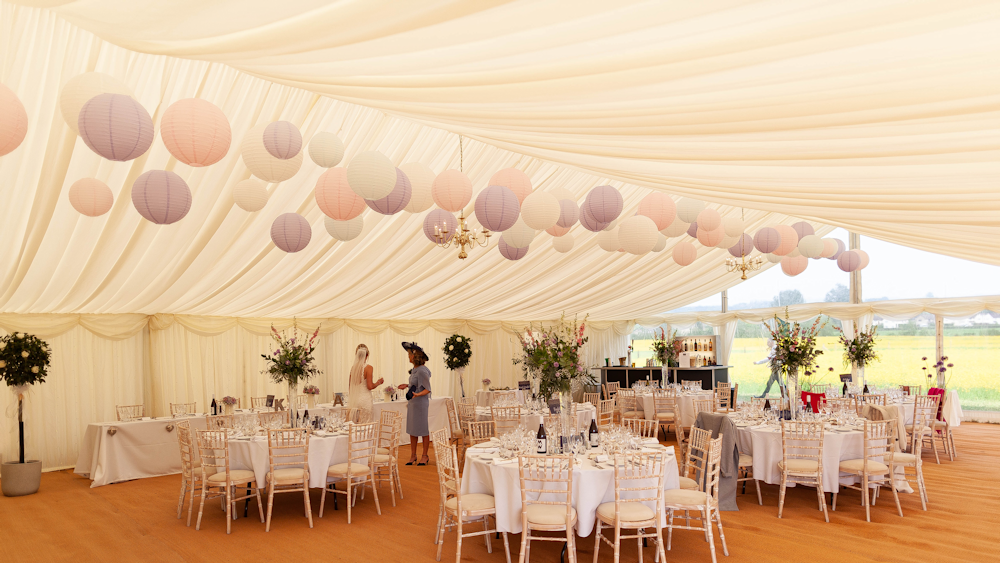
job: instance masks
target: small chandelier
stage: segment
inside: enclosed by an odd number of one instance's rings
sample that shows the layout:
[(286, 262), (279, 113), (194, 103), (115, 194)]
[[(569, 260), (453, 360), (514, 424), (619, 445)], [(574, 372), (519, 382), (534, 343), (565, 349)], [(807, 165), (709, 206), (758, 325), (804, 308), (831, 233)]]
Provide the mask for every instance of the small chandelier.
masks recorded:
[[(731, 257), (726, 259), (725, 264), (728, 272), (735, 272), (737, 271), (741, 273), (741, 280), (748, 280), (747, 272), (757, 271), (761, 269), (765, 262), (764, 258), (759, 255), (748, 259), (745, 250), (742, 246), (745, 235), (740, 235), (740, 255), (739, 259)], [(745, 220), (744, 212), (741, 208), (741, 219)]]
[(488, 246), (491, 233), (489, 230), (485, 229), (481, 232), (475, 229), (469, 230), (463, 210), (460, 214), (457, 230), (454, 234), (449, 233), (447, 224), (435, 225), (434, 230), (434, 236), (437, 246), (444, 248), (449, 248), (453, 246), (460, 249), (458, 259), (464, 259), (468, 257), (466, 250), (467, 245), (470, 250), (477, 246), (484, 247)]

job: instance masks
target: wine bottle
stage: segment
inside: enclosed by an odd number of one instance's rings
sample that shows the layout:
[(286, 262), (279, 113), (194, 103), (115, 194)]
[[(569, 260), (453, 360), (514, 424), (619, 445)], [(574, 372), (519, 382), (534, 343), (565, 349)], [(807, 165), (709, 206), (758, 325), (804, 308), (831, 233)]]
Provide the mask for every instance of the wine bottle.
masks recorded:
[(842, 396), (846, 398), (848, 395), (849, 391), (848, 386), (846, 381), (843, 383)]
[(811, 413), (813, 412), (811, 401), (811, 395), (806, 395), (806, 401), (804, 409), (804, 412)]
[(218, 408), (217, 404), (214, 393), (212, 396), (211, 408), (211, 412), (212, 416), (216, 416), (218, 413)]
[(869, 395), (869, 390), (867, 386), (867, 384), (865, 384), (863, 388), (863, 394), (867, 395), (868, 393)]
[(766, 398), (764, 406), (764, 410), (771, 410), (771, 406), (768, 398), (767, 400)]
[(302, 420), (303, 424), (302, 425), (304, 428), (308, 428), (310, 425), (310, 417), (308, 409), (306, 409), (303, 416)]
[(589, 440), (591, 448), (597, 448), (599, 445), (599, 433), (597, 425), (596, 420), (592, 419), (589, 430)]
[(685, 339), (684, 346), (684, 352), (689, 351), (688, 347), (688, 343)]
[(547, 438), (544, 426), (544, 423), (540, 423), (538, 431), (536, 436), (537, 444), (537, 454), (541, 455), (546, 454), (547, 450)]

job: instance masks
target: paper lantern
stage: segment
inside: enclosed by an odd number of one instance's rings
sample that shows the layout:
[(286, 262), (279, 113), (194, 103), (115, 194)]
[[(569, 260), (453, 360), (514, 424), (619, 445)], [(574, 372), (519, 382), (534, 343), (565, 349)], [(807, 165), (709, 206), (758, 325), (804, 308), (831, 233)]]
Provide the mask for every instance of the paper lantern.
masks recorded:
[(801, 252), (799, 251), (798, 247), (797, 247), (790, 252), (785, 256), (792, 257), (797, 257), (801, 256)]
[(559, 199), (560, 210), (560, 214), (556, 224), (561, 228), (570, 228), (579, 220), (580, 212), (579, 206), (572, 199)]
[(869, 257), (868, 253), (860, 249), (854, 249), (854, 252), (857, 253), (860, 258), (860, 264), (858, 268), (860, 270), (866, 268), (870, 261), (870, 257)]
[(326, 170), (317, 180), (314, 192), (314, 196), (318, 206), (325, 215), (335, 220), (346, 221), (354, 218), (360, 215), (366, 207), (365, 201), (352, 190), (347, 179), (347, 172), (342, 166)]
[(618, 219), (606, 224), (604, 228), (602, 230), (608, 231), (609, 230), (615, 229), (618, 225)]
[(703, 201), (686, 198), (681, 198), (677, 204), (677, 216), (683, 221), (687, 223), (692, 223), (697, 221), (698, 216), (705, 208), (705, 204)]
[(28, 124), (28, 118), (25, 108), (14, 92), (4, 85), (0, 83), (0, 156), (6, 155), (16, 149), (23, 141), (26, 135)]
[(177, 101), (168, 107), (160, 121), (160, 136), (168, 151), (179, 161), (190, 166), (197, 167), (209, 166), (221, 160), (228, 152), (231, 145), (232, 135), (230, 125), (224, 113), (215, 105), (208, 101), (196, 98), (190, 98)]
[(687, 266), (694, 262), (697, 257), (697, 251), (693, 244), (685, 240), (683, 240), (674, 245), (672, 256), (675, 262), (676, 263), (681, 266)]
[(329, 132), (321, 132), (314, 135), (310, 141), (308, 147), (308, 152), (311, 159), (316, 165), (326, 168), (331, 168), (338, 165), (342, 161), (345, 151), (345, 146), (343, 142), (335, 133)]
[(743, 234), (734, 245), (729, 248), (728, 250), (731, 255), (738, 258), (750, 255), (754, 249), (754, 239), (748, 234)]
[(668, 227), (674, 220), (676, 216), (676, 206), (672, 198), (667, 194), (660, 192), (654, 192), (647, 195), (640, 201), (638, 209), (638, 214), (648, 217), (653, 220), (657, 227), (657, 230), (662, 230)]
[(837, 264), (840, 269), (845, 272), (852, 272), (857, 270), (860, 268), (861, 258), (857, 252), (853, 250), (849, 250), (841, 253), (837, 260)]
[(558, 226), (559, 225), (555, 225), (546, 230), (546, 232), (554, 237), (561, 237), (566, 235), (570, 230), (570, 228), (566, 228)]
[(573, 249), (575, 241), (573, 235), (569, 234), (552, 239), (553, 240), (553, 247), (557, 252), (564, 253), (568, 253)]
[(718, 211), (710, 208), (706, 208), (699, 213), (696, 220), (700, 227), (708, 231), (712, 231), (720, 229), (722, 226), (722, 218)]
[(489, 185), (497, 185), (506, 187), (514, 193), (518, 200), (519, 205), (523, 202), (528, 195), (532, 193), (532, 187), (530, 179), (525, 173), (514, 168), (507, 168), (497, 172), (490, 178)]
[(799, 241), (798, 234), (791, 226), (785, 225), (778, 225), (773, 228), (777, 231), (780, 236), (780, 242), (777, 249), (775, 249), (772, 253), (779, 256), (784, 256), (796, 249)]
[(111, 209), (114, 199), (112, 191), (104, 182), (94, 178), (83, 178), (73, 183), (69, 190), (69, 200), (74, 209), (85, 216), (95, 217), (105, 214)]
[(301, 151), (292, 158), (284, 160), (273, 157), (266, 149), (263, 142), (263, 133), (266, 126), (260, 125), (248, 130), (241, 143), (241, 156), (246, 167), (256, 177), (267, 182), (281, 182), (292, 178), (301, 168), (303, 157)]
[(581, 207), (580, 220), (581, 225), (587, 230), (593, 232), (600, 232), (611, 223), (605, 223), (595, 220), (586, 207)]
[(842, 253), (846, 250), (846, 245), (842, 240), (838, 239), (834, 239), (837, 244), (837, 250), (834, 255), (829, 258), (832, 260), (837, 260)]
[(411, 196), (410, 201), (405, 208), (405, 211), (412, 213), (421, 213), (433, 206), (432, 185), (436, 175), (426, 166), (420, 163), (412, 162), (403, 164), (398, 168), (406, 174), (410, 181), (411, 187)]
[(497, 245), (501, 255), (508, 260), (518, 260), (524, 257), (528, 252), (529, 248), (528, 246), (522, 247), (517, 247), (511, 246), (505, 242), (504, 235), (501, 235)]
[[(446, 242), (450, 241), (454, 235), (458, 227), (458, 222), (454, 215), (441, 209), (432, 209), (425, 217), (423, 223), (423, 231), (426, 237), (433, 243)], [(441, 241), (435, 236), (436, 230), (441, 234)]]
[(277, 121), (269, 124), (265, 127), (263, 134), (263, 143), (266, 149), (271, 156), (283, 160), (287, 160), (295, 156), (300, 153), (302, 146), (302, 137), (300, 132), (295, 125), (287, 121)]
[(78, 120), (78, 125), (81, 136), (89, 148), (99, 155), (109, 160), (118, 161), (128, 161), (144, 154), (153, 143), (153, 124), (149, 114), (137, 101), (127, 95), (107, 93), (97, 95), (82, 106)]
[(331, 237), (337, 240), (346, 242), (354, 239), (361, 235), (364, 225), (362, 216), (358, 216), (353, 219), (345, 221), (338, 221), (334, 220), (329, 217), (324, 217), (324, 226)]
[(725, 237), (723, 229), (721, 227), (713, 231), (709, 231), (699, 227), (696, 233), (696, 237), (703, 246), (710, 247), (717, 247)]
[(731, 217), (725, 219), (723, 222), (723, 227), (727, 237), (738, 237), (742, 235), (745, 229), (743, 220), (739, 217)]
[(589, 192), (583, 206), (593, 219), (601, 223), (609, 223), (617, 218), (621, 213), (623, 206), (623, 199), (619, 191), (609, 185), (602, 185), (594, 188)]
[(512, 226), (505, 231), (503, 236), (507, 244), (519, 248), (527, 247), (532, 241), (536, 235), (536, 231), (527, 226), (519, 217)]
[(491, 231), (504, 231), (512, 227), (519, 217), (519, 204), (516, 196), (510, 189), (503, 186), (492, 185), (480, 192), (476, 199), (475, 206), (475, 218), (483, 227)]
[(824, 238), (822, 239), (824, 247), (820, 255), (823, 258), (831, 258), (837, 252), (838, 248), (836, 239), (828, 238)]
[(806, 236), (815, 234), (815, 231), (812, 225), (806, 222), (802, 221), (802, 222), (793, 223), (792, 227), (798, 235), (800, 241)]
[(411, 197), (411, 187), (409, 179), (402, 171), (396, 168), (397, 182), (392, 192), (384, 198), (377, 200), (364, 200), (367, 206), (377, 212), (384, 215), (393, 215), (403, 210), (408, 203)]
[(796, 276), (804, 272), (808, 265), (808, 260), (805, 256), (794, 257), (786, 256), (781, 258), (781, 268), (784, 273), (789, 276)]
[(269, 195), (264, 184), (258, 180), (252, 179), (248, 179), (237, 183), (233, 191), (233, 198), (237, 206), (246, 211), (251, 212), (259, 211), (265, 207), (269, 199)]
[(305, 249), (311, 239), (311, 228), (309, 222), (302, 216), (296, 213), (285, 213), (278, 216), (272, 224), (270, 232), (271, 239), (278, 248), (288, 253), (295, 253)]
[(192, 196), (190, 189), (182, 178), (172, 171), (150, 170), (138, 176), (132, 186), (131, 197), (134, 207), (146, 219), (157, 224), (172, 224), (184, 218), (191, 208)]
[(678, 219), (674, 221), (666, 228), (659, 231), (666, 237), (675, 237), (680, 236), (686, 233), (691, 225)]
[(773, 254), (767, 254), (765, 255), (766, 259), (769, 263), (776, 264), (780, 263), (783, 258), (784, 257), (779, 255)]
[(376, 200), (383, 198), (390, 194), (396, 185), (397, 178), (396, 169), (391, 160), (383, 154), (376, 151), (366, 151), (355, 156), (347, 167), (347, 179), (353, 191), (362, 198)]
[(435, 204), (447, 211), (454, 212), (460, 212), (471, 201), (472, 193), (472, 187), (471, 180), (463, 173), (457, 170), (450, 169), (441, 173), (434, 179), (431, 192)]
[(823, 239), (816, 235), (807, 235), (800, 238), (798, 248), (802, 256), (809, 258), (816, 258), (820, 256), (824, 249)]
[(657, 241), (652, 250), (652, 252), (657, 253), (662, 252), (666, 247), (667, 243), (667, 239), (663, 234), (658, 234)]
[(98, 72), (89, 72), (72, 77), (63, 87), (60, 93), (59, 103), (61, 112), (67, 124), (75, 133), (79, 133), (78, 122), (79, 114), (84, 104), (99, 94), (110, 93), (126, 95), (131, 97), (134, 93), (123, 83), (114, 77)]
[(524, 199), (521, 205), (520, 216), (526, 225), (537, 231), (548, 229), (556, 224), (560, 217), (561, 211), (561, 206), (558, 200), (551, 193), (538, 191), (540, 192), (533, 192)]
[(781, 237), (777, 230), (771, 227), (764, 227), (757, 232), (754, 238), (754, 245), (756, 249), (762, 253), (770, 253), (775, 251), (779, 246), (781, 241)]
[(627, 252), (637, 255), (645, 254), (653, 250), (661, 236), (654, 221), (646, 215), (636, 215), (627, 218), (621, 222), (618, 231), (619, 245)]
[(598, 245), (605, 251), (612, 252), (618, 251), (621, 247), (617, 230), (612, 230), (608, 231), (602, 231), (598, 233), (597, 238)]
[(687, 231), (688, 235), (693, 238), (697, 238), (698, 225), (697, 222), (694, 222), (689, 224)]
[(740, 236), (724, 236), (723, 240), (715, 247), (728, 250), (740, 240)]

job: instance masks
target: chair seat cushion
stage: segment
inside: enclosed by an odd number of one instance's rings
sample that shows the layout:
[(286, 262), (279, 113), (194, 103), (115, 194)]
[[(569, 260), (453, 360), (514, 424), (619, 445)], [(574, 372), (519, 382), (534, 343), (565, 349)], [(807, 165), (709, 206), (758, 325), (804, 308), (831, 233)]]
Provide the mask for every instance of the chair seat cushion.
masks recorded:
[(366, 465), (354, 463), (350, 464), (346, 463), (334, 464), (328, 468), (328, 476), (347, 476), (349, 464), (352, 475), (362, 475), (367, 474), (370, 470), (368, 466)]
[[(814, 473), (818, 471), (819, 465), (817, 461), (813, 460), (792, 459), (787, 462), (788, 470), (791, 472), (809, 472)], [(779, 471), (784, 469), (784, 462), (778, 462)]]
[(461, 439), (464, 435), (464, 431), (462, 430), (458, 430), (452, 429), (451, 432), (452, 439)]
[[(253, 470), (230, 470), (230, 475), (231, 481), (235, 483), (240, 482), (246, 482), (254, 480), (255, 476)], [(211, 483), (224, 483), (226, 480), (226, 474), (224, 471), (215, 474), (208, 477), (207, 481)]]
[(680, 477), (680, 488), (688, 490), (698, 490), (699, 488), (697, 481), (688, 477)]
[[(484, 494), (462, 494), (462, 505), (463, 511), (472, 512), (477, 512), (489, 510), (495, 510), (495, 500), (492, 495)], [(453, 512), (457, 509), (457, 498), (453, 497), (446, 501), (445, 508)]]
[(622, 411), (622, 418), (639, 418), (643, 415), (643, 411), (630, 410), (628, 411)]
[(390, 463), (392, 456), (384, 454), (376, 454), (373, 458), (373, 463), (379, 465), (385, 465)]
[[(861, 472), (864, 468), (864, 459), (853, 459), (851, 460), (841, 461), (838, 468), (842, 471), (855, 472)], [(868, 460), (868, 470), (869, 474), (883, 474), (888, 472), (888, 468), (885, 464), (872, 460)]]
[(706, 493), (697, 490), (683, 489), (672, 489), (664, 491), (664, 503), (667, 505), (685, 505), (704, 506), (706, 502)]
[[(566, 510), (564, 506), (552, 505), (544, 505), (530, 504), (525, 512), (529, 523), (544, 525), (561, 525), (566, 524)], [(573, 507), (571, 510), (571, 517), (575, 522), (576, 516), (576, 511)]]
[(658, 413), (655, 415), (657, 420), (661, 421), (670, 420), (668, 421), (672, 421), (676, 418), (675, 417), (673, 413)]
[(390, 452), (388, 448), (382, 448), (380, 447), (376, 449), (376, 453), (382, 455), (388, 455)]
[(753, 459), (751, 455), (740, 453), (739, 458), (738, 467), (748, 467), (753, 465)]
[(934, 427), (940, 429), (942, 429), (948, 426), (947, 422), (942, 420), (938, 420), (934, 422)]
[(297, 482), (302, 482), (306, 477), (307, 471), (302, 468), (285, 468), (269, 472), (266, 477), (268, 481), (272, 480), (276, 483)]
[[(623, 502), (620, 506), (620, 518), (622, 522), (640, 522), (654, 519), (655, 515), (655, 511), (644, 504), (637, 502)], [(608, 502), (600, 505), (597, 509), (597, 515), (606, 522), (613, 523), (615, 518), (615, 502)]]
[(917, 458), (914, 454), (898, 452), (895, 452), (893, 456), (894, 463), (901, 464), (914, 464)]

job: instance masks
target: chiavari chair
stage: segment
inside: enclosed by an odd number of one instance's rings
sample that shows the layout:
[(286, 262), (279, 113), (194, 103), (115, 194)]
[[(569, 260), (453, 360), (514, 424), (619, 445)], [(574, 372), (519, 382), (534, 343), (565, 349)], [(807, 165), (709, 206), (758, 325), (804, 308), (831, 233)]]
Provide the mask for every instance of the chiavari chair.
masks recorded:
[(496, 429), (495, 422), (491, 420), (489, 421), (483, 421), (471, 422), (468, 427), (468, 438), (470, 447), (478, 444), (490, 441), (490, 438), (496, 437)]
[(464, 430), (460, 422), (454, 400), (450, 397), (446, 397), (445, 402), (449, 423), (449, 443), (456, 446), (464, 458), (464, 442), (465, 444)]
[[(919, 432), (912, 432), (910, 439), (908, 453), (894, 451), (892, 458), (892, 474), (910, 483), (915, 483), (921, 500), (922, 509), (926, 512), (928, 499), (922, 468), (922, 445), (926, 435)], [(914, 415), (914, 427), (919, 428), (929, 428), (932, 423), (931, 412), (925, 410), (921, 411), (915, 410)], [(902, 472), (895, 472), (896, 467), (902, 468)], [(913, 469), (913, 474), (908, 473), (909, 469)]]
[(600, 393), (583, 393), (583, 403), (589, 403), (595, 406), (599, 405), (600, 397)]
[(520, 406), (493, 406), (491, 409), (493, 420), (496, 424), (496, 431), (498, 436), (516, 430), (520, 423), (521, 417), (521, 410)]
[(264, 412), (256, 413), (261, 426), (268, 429), (274, 426), (287, 426), (290, 422), (290, 411), (273, 411), (269, 412)]
[(677, 415), (676, 394), (673, 390), (663, 389), (654, 390), (654, 398), (653, 396), (655, 414), (654, 418), (658, 424), (662, 427), (665, 439), (667, 434), (669, 427), (677, 425)]
[(395, 492), (398, 487), (401, 499), (403, 498), (401, 482), (399, 475), (398, 454), (402, 421), (399, 413), (391, 410), (383, 410), (380, 417), (379, 430), (379, 442), (373, 460), (374, 480), (376, 485), (388, 481), (392, 498), (392, 505), (396, 507), (395, 498)]
[[(488, 553), (492, 553), (490, 535), (497, 532), (495, 498), (490, 494), (462, 494), (460, 484), (457, 451), (454, 445), (436, 448), (436, 459), (441, 495), (441, 504), (444, 508), (443, 517), (440, 521), (438, 532), (437, 562), (441, 560), (444, 533), (451, 528), (455, 528), (457, 533), (456, 562), (461, 563), (461, 551), (463, 538), (485, 536)], [(465, 532), (464, 525), (482, 522), (483, 531)], [(507, 560), (510, 563), (509, 543), (507, 533), (502, 532)], [(493, 528), (488, 527), (490, 516), (495, 520)]]
[(688, 438), (688, 445), (682, 457), (684, 463), (680, 469), (680, 488), (690, 490), (703, 490), (705, 474), (701, 469), (702, 465), (707, 458), (708, 453), (707, 449), (711, 438), (711, 432), (702, 428), (693, 427)]
[[(209, 499), (218, 498), (224, 499), (226, 512), (227, 534), (231, 533), (231, 521), (239, 516), (235, 505), (240, 501), (256, 497), (261, 523), (265, 521), (263, 505), (254, 472), (250, 470), (234, 470), (230, 468), (228, 428), (219, 430), (197, 430), (197, 438), (201, 461), (202, 481), (201, 497), (196, 525), (196, 530), (200, 530), (205, 501)], [(248, 494), (236, 497), (236, 491), (247, 485)]]
[[(574, 458), (570, 456), (519, 456), (518, 461), (522, 508), (521, 516), (522, 530), (520, 560), (524, 561), (529, 551), (531, 541), (546, 541), (567, 542), (567, 559), (569, 563), (576, 563), (575, 525), (577, 520), (577, 511), (572, 505), (573, 477)], [(564, 537), (544, 536), (534, 535), (532, 531), (545, 532), (564, 532)]]
[(643, 411), (639, 408), (635, 390), (630, 389), (619, 389), (616, 396), (618, 403), (618, 411), (617, 415), (619, 419), (632, 418), (639, 418), (643, 417)]
[(911, 437), (910, 442), (917, 438), (921, 441), (929, 442), (930, 448), (934, 453), (936, 462), (940, 465), (940, 460), (937, 443), (938, 439), (944, 440), (939, 434), (934, 431), (934, 425), (938, 410), (940, 398), (940, 395), (921, 395), (915, 396), (913, 422), (927, 421), (926, 425), (922, 427), (918, 424), (916, 425), (912, 424), (904, 426), (905, 431), (909, 432)]
[(600, 430), (603, 431), (609, 427), (613, 422), (616, 401), (613, 399), (601, 400), (600, 402), (597, 422)]
[(200, 459), (197, 458), (197, 451), (193, 439), (189, 421), (180, 421), (176, 425), (181, 463), (182, 482), (178, 504), (178, 520), (182, 515), (183, 505), (188, 492), (190, 492), (191, 501), (189, 505), (187, 523), (189, 528), (196, 495), (200, 494), (202, 473)]
[(826, 522), (830, 522), (823, 487), (823, 478), (824, 422), (781, 421), (782, 439), (782, 460), (778, 465), (781, 475), (778, 517), (782, 518), (787, 483), (803, 484), (815, 487), (818, 499), (819, 507), (823, 511)]
[(122, 405), (116, 406), (117, 418), (118, 422), (127, 422), (142, 418), (144, 415), (144, 405), (140, 404), (138, 405)]
[[(357, 489), (371, 486), (378, 515), (381, 515), (380, 507), (376, 488), (373, 481), (372, 461), (375, 454), (379, 436), (378, 424), (374, 423), (350, 425), (349, 436), (348, 461), (330, 466), (327, 472), (326, 485), (323, 490), (319, 515), (322, 519), (324, 510), (326, 493), (344, 494), (348, 515), (348, 524), (351, 524), (351, 509), (356, 499)], [(335, 486), (337, 482), (345, 482), (345, 491), (338, 490)]]
[(714, 390), (715, 396), (715, 408), (716, 412), (729, 412), (733, 405), (731, 404), (732, 392), (732, 386), (727, 382), (719, 382)]
[(623, 426), (627, 428), (632, 432), (643, 438), (657, 438), (659, 428), (658, 421), (654, 420), (628, 418), (623, 420)]
[[(725, 540), (718, 500), (722, 447), (722, 436), (708, 442), (707, 456), (697, 465), (703, 469), (705, 477), (703, 490), (677, 489), (669, 490), (663, 492), (664, 507), (667, 512), (667, 523), (668, 529), (667, 550), (671, 550), (672, 533), (674, 529), (699, 530), (704, 533), (709, 544), (713, 563), (717, 562), (712, 527), (713, 522), (717, 525), (724, 554), (728, 557), (728, 551)], [(682, 511), (686, 513), (687, 526), (674, 526), (675, 511)], [(701, 517), (691, 517), (690, 512), (700, 512)], [(691, 520), (696, 521), (700, 526), (691, 526)], [(692, 431), (701, 430), (693, 427)]]
[(174, 417), (183, 416), (189, 414), (196, 414), (196, 402), (191, 402), (189, 403), (169, 403), (169, 408), (171, 416)]
[[(615, 501), (600, 504), (597, 509), (594, 559), (597, 560), (602, 540), (614, 549), (614, 562), (618, 563), (620, 556), (621, 540), (636, 539), (641, 553), (644, 540), (653, 540), (657, 553), (656, 560), (666, 562), (660, 514), (663, 514), (663, 468), (665, 456), (662, 452), (616, 455), (614, 473)], [(602, 533), (602, 526), (613, 529), (613, 535), (610, 539)], [(637, 531), (634, 535), (622, 535), (622, 529)], [(643, 503), (654, 503), (655, 509), (651, 508)], [(628, 497), (624, 500), (623, 493)], [(645, 531), (652, 528), (651, 532)]]
[(263, 397), (251, 397), (251, 408), (255, 409), (272, 408), (267, 406), (267, 397), (265, 396)]
[(619, 383), (615, 382), (608, 382), (603, 385), (605, 399), (610, 399), (614, 398), (620, 388)]
[(268, 450), (270, 469), (266, 476), (268, 495), (265, 532), (269, 531), (274, 497), (275, 493), (301, 492), (303, 496), (304, 506), (310, 529), (313, 527), (309, 490), (309, 471), (308, 462), (309, 436), (307, 429), (273, 429), (268, 431)]
[[(431, 432), (430, 436), (434, 452), (435, 460), (439, 460), (448, 455), (448, 432), (446, 428), (441, 429)], [(441, 542), (443, 542), (442, 525), (445, 520), (445, 507), (446, 493), (444, 485), (441, 481), (441, 474), (438, 470), (439, 482), (439, 512), (435, 529), (435, 535), (434, 544), (437, 545)], [(452, 489), (460, 486), (460, 481), (456, 481), (450, 484)]]
[[(890, 445), (895, 435), (896, 420), (880, 421), (865, 420), (863, 453), (861, 458), (841, 461), (839, 467), (840, 473), (849, 473), (861, 478), (861, 485), (841, 485), (839, 486), (861, 491), (866, 514), (866, 520), (870, 523), (870, 508), (872, 504), (869, 486), (873, 484), (877, 487), (888, 485), (893, 493), (899, 515), (903, 516), (897, 490), (890, 469), (893, 464), (893, 452)], [(835, 512), (838, 494), (835, 490), (833, 497), (833, 509)]]
[(234, 415), (209, 415), (205, 417), (206, 421), (206, 428), (210, 430), (230, 429), (234, 428), (233, 423), (234, 419)]

